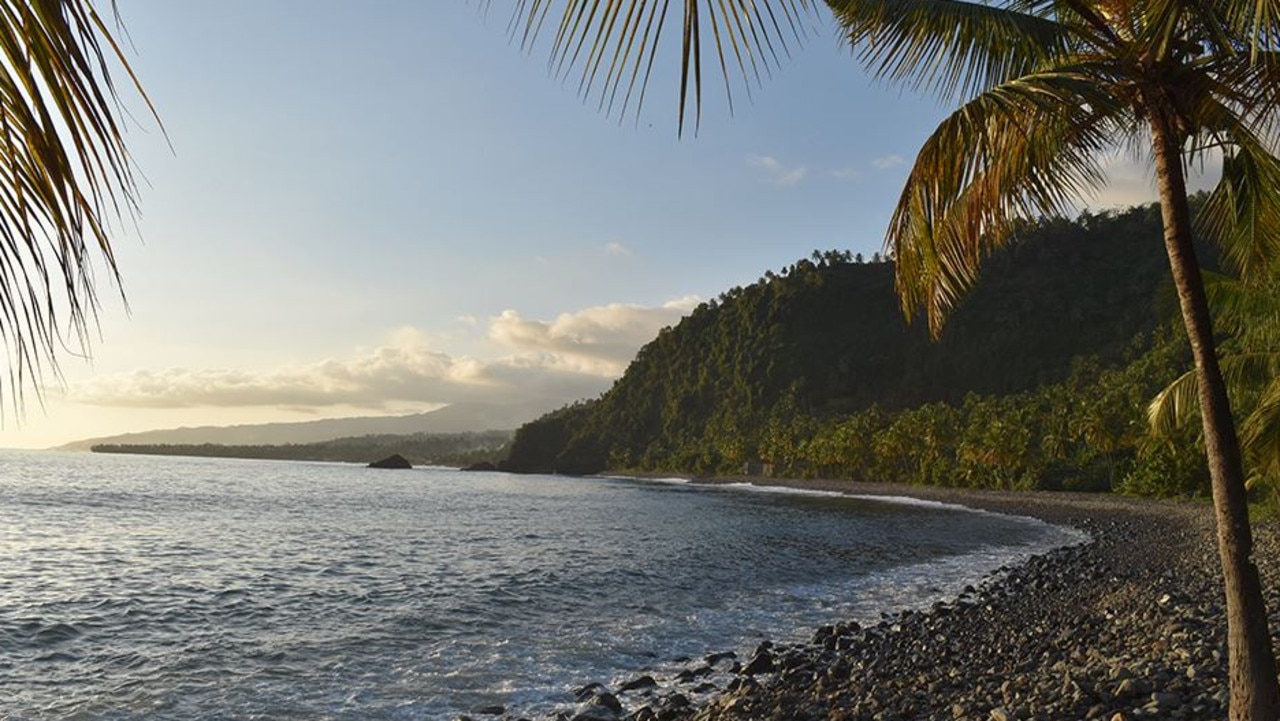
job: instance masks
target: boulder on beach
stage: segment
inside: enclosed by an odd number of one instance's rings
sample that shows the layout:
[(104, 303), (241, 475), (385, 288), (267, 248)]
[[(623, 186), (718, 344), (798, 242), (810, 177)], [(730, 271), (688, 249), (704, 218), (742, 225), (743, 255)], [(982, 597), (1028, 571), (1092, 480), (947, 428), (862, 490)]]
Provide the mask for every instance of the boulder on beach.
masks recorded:
[(412, 464), (402, 456), (398, 454), (393, 455), (371, 463), (367, 466), (371, 468), (400, 469), (408, 469), (412, 468)]

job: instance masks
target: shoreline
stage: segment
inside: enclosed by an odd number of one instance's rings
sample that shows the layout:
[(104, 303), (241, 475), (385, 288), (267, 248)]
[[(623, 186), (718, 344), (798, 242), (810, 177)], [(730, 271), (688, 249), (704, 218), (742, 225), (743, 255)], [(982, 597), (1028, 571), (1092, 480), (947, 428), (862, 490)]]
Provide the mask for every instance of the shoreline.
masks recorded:
[[(710, 656), (669, 682), (615, 690), (583, 687), (579, 712), (559, 717), (573, 721), (642, 721), (853, 720), (940, 719), (990, 721), (1045, 719), (1218, 719), (1227, 716), (1225, 620), (1211, 505), (1202, 502), (1143, 499), (1086, 493), (967, 490), (844, 481), (729, 477), (690, 479), (693, 484), (742, 484), (864, 496), (904, 497), (1035, 519), (1086, 532), (1091, 540), (1035, 556), (1022, 565), (997, 571), (977, 587), (926, 612), (908, 611), (863, 628), (850, 621), (817, 629), (810, 643), (785, 645), (765, 643), (751, 656), (722, 669)], [(1274, 561), (1280, 548), (1275, 522), (1256, 527), (1255, 550), (1271, 620), (1273, 644), (1280, 624), (1280, 578)]]

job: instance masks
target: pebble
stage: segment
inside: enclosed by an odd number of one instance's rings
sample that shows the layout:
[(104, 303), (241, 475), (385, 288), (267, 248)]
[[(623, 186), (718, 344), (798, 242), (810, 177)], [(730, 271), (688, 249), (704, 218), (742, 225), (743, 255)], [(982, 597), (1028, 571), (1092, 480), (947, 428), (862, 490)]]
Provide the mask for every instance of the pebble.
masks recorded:
[[(959, 598), (924, 610), (884, 614), (876, 624), (841, 622), (819, 627), (808, 644), (761, 644), (739, 664), (735, 652), (708, 653), (696, 662), (684, 657), (682, 671), (639, 676), (617, 687), (634, 706), (629, 709), (602, 684), (591, 683), (574, 691), (581, 706), (571, 721), (883, 721), (918, 718), (987, 721), (1190, 719), (1211, 721), (1226, 718), (1226, 658), (1224, 614), (1211, 508), (1197, 504), (1157, 503), (1105, 496), (1064, 496), (1031, 501), (1041, 494), (986, 494), (951, 497), (938, 490), (931, 497), (1074, 526), (1091, 534), (1091, 542), (1034, 557), (1021, 567), (1001, 569), (981, 584), (967, 587)], [(1273, 633), (1280, 634), (1280, 525), (1271, 521), (1254, 532)]]

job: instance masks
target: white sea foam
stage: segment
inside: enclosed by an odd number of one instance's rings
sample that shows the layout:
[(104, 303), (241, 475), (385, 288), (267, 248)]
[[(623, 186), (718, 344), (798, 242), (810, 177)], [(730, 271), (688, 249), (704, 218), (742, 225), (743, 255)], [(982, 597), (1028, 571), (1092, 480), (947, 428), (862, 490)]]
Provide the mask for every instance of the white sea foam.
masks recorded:
[(694, 482), (690, 479), (681, 477), (642, 477), (615, 475), (601, 475), (597, 477), (613, 480), (672, 485), (688, 485)]
[(717, 483), (710, 487), (724, 488), (761, 493), (773, 493), (778, 494), (823, 497), (846, 497), (849, 495), (841, 492), (818, 489), (812, 489), (784, 486), (760, 485), (747, 482)]

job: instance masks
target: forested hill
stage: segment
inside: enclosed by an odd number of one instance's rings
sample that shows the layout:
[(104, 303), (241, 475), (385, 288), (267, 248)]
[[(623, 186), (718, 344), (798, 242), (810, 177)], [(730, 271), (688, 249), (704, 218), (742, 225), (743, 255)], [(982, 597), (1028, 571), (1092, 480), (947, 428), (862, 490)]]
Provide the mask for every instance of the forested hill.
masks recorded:
[(1147, 206), (1125, 211), (1083, 215), (1075, 221), (1049, 220), (1025, 227), (1014, 243), (986, 262), (982, 279), (949, 321), (939, 342), (930, 342), (924, 320), (906, 323), (894, 292), (892, 264), (885, 262), (864, 263), (843, 253), (821, 253), (708, 302), (643, 348), (620, 380), (603, 397), (566, 408), (523, 426), (517, 433), (506, 468), (514, 471), (588, 473), (614, 468), (700, 472), (736, 472), (752, 462), (772, 460), (766, 448), (781, 429), (795, 428), (797, 419), (843, 419), (871, 408), (889, 414), (935, 402), (958, 405), (969, 395), (1006, 396), (1065, 381), (1084, 359), (1102, 368), (1124, 364), (1149, 349), (1151, 334), (1168, 314), (1167, 267), (1160, 241), (1159, 209)]

